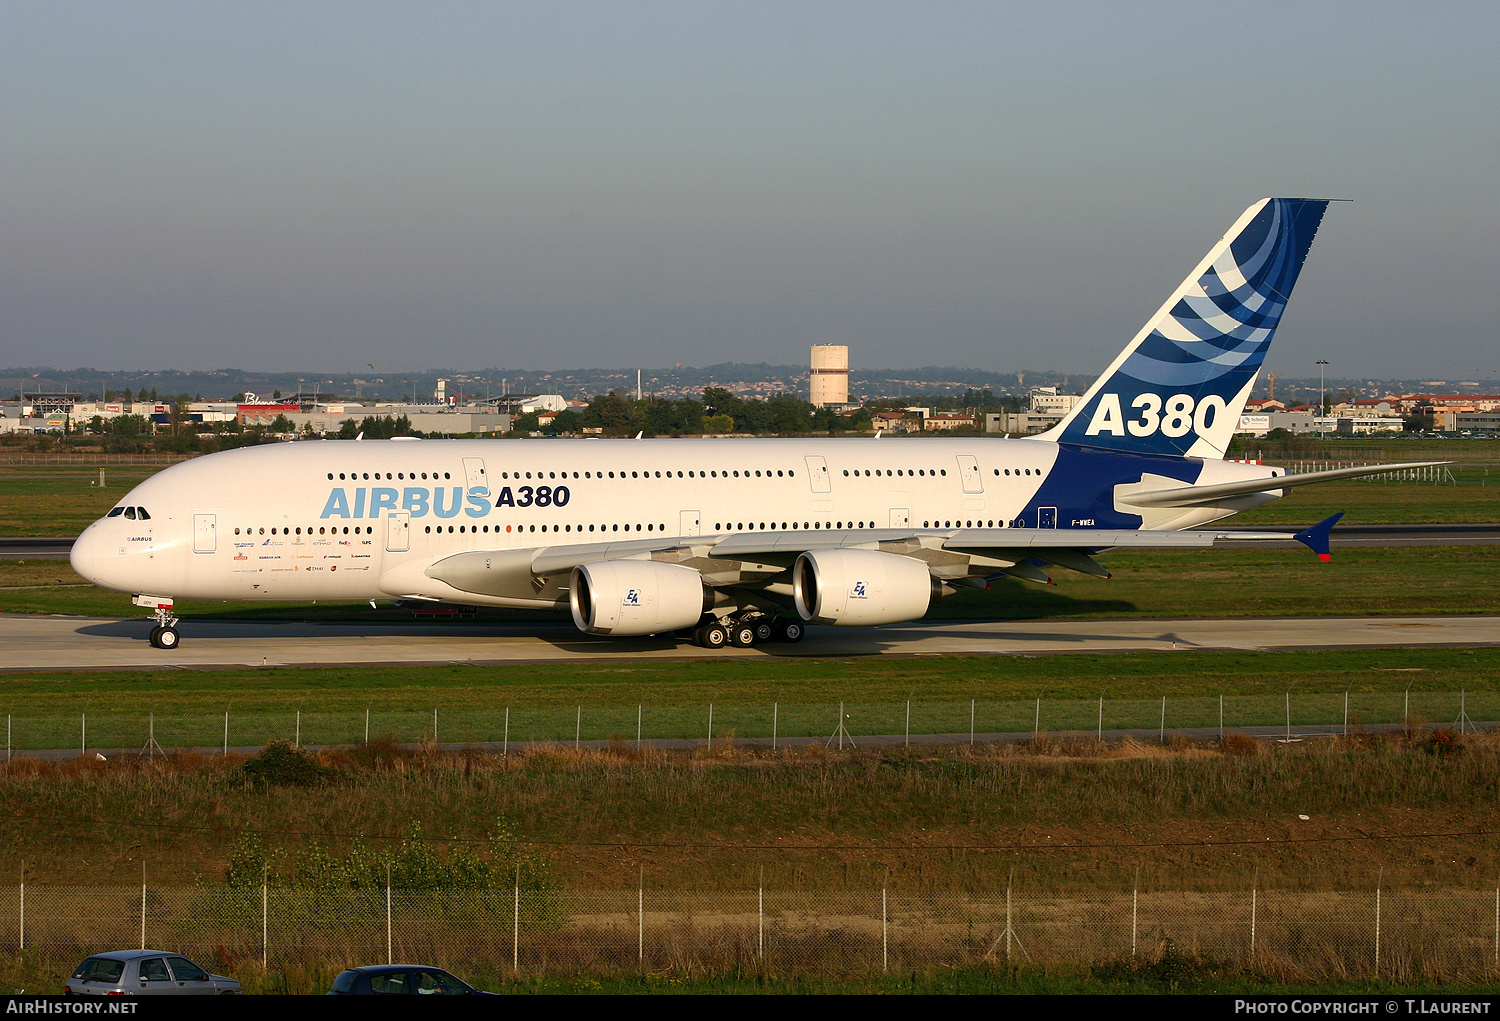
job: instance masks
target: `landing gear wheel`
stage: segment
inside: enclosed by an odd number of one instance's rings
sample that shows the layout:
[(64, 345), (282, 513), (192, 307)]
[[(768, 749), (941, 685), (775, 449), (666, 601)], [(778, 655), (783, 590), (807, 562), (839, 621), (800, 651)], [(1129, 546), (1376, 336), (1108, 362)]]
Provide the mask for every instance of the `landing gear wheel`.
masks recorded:
[(755, 625), (744, 623), (736, 623), (730, 627), (730, 643), (739, 648), (749, 648), (756, 643), (757, 634)]
[(159, 640), (163, 627), (158, 625), (151, 630), (149, 637), (149, 644), (155, 648), (160, 648)]
[(768, 619), (760, 619), (753, 623), (754, 633), (754, 640), (756, 644), (772, 641), (775, 636), (775, 629), (773, 623)]
[(693, 632), (694, 640), (699, 646), (710, 649), (718, 649), (724, 647), (729, 642), (729, 632), (721, 623), (714, 621), (700, 626)]
[(180, 642), (180, 636), (178, 630), (175, 626), (165, 626), (156, 630), (154, 645), (158, 648), (170, 650), (177, 648)]
[(775, 635), (778, 641), (789, 643), (799, 643), (805, 635), (805, 625), (800, 621), (782, 618), (777, 620), (774, 626)]

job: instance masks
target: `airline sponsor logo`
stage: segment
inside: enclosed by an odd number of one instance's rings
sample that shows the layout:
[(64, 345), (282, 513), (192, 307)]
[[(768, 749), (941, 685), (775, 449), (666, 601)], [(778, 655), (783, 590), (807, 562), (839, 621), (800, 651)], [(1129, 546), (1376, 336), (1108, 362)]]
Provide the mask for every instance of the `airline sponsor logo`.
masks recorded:
[(859, 599), (868, 599), (867, 584), (863, 581), (856, 581), (850, 591), (850, 598)]
[(1190, 432), (1205, 437), (1226, 410), (1226, 401), (1221, 397), (1210, 394), (1196, 401), (1191, 395), (1180, 393), (1164, 399), (1156, 393), (1144, 392), (1130, 400), (1130, 413), (1124, 412), (1120, 395), (1116, 393), (1102, 393), (1084, 435), (1091, 436), (1102, 435), (1146, 437), (1158, 434), (1171, 438), (1183, 437)]

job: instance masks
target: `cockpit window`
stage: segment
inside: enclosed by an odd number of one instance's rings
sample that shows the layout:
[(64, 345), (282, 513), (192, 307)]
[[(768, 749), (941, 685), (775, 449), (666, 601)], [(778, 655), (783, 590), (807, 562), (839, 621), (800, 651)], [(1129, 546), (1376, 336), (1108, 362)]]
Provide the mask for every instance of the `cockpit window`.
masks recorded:
[(130, 507), (125, 509), (125, 516), (127, 519), (134, 520), (137, 518), (136, 508)]
[(142, 507), (136, 508), (138, 518), (141, 520), (150, 520), (150, 514)]
[(107, 517), (115, 517), (124, 514), (125, 508), (121, 507), (115, 507), (108, 512)]

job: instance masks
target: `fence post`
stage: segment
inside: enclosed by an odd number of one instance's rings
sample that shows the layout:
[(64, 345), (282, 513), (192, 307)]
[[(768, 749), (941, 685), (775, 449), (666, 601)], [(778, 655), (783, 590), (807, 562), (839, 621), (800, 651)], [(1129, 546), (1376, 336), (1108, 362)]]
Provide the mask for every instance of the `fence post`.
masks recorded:
[(905, 724), (905, 735), (904, 746), (909, 748), (910, 728), (911, 702), (909, 698), (906, 703)]
[(644, 958), (644, 894), (643, 865), (638, 880), (638, 963), (643, 966)]
[(637, 731), (636, 746), (639, 750), (642, 744), (642, 705), (638, 703), (637, 722)]
[(971, 709), (970, 744), (971, 748), (975, 742), (975, 707), (976, 699), (971, 698)]
[(81, 715), (80, 753), (80, 757), (86, 756), (86, 709)]
[(1258, 872), (1252, 880), (1252, 908), (1250, 930), (1250, 956), (1252, 963), (1256, 951), (1257, 919)]
[(519, 966), (519, 863), (516, 867), (513, 909), (513, 972), (518, 972)]
[(887, 897), (887, 889), (883, 885), (882, 890), (882, 968), (883, 972), (888, 972), (888, 920)]
[(12, 749), (12, 733), (11, 729), (12, 725), (12, 714), (7, 714), (7, 734), (6, 757), (7, 764), (11, 761)]
[(579, 749), (581, 744), (581, 704), (578, 704), (575, 720), (575, 751)]
[(146, 869), (144, 860), (142, 866), (142, 872), (143, 876), (141, 890), (140, 938), (140, 949), (144, 950), (147, 949), (146, 942), (146, 912), (147, 902)]
[(1219, 738), (1222, 743), (1224, 737), (1224, 696), (1222, 691), (1219, 697)]
[(773, 703), (773, 726), (772, 745), (773, 751), (777, 750), (777, 738), (779, 718), (779, 700)]
[(1013, 872), (1008, 879), (1006, 891), (1006, 928), (1005, 932), (1006, 940), (1006, 956), (1007, 964), (1011, 963), (1013, 934), (1012, 923), (1012, 896)]
[(229, 711), (226, 709), (224, 716), (223, 749), (223, 754), (227, 756), (229, 733)]
[(707, 749), (710, 752), (712, 748), (713, 730), (713, 702), (708, 703), (708, 726)]
[(1165, 726), (1166, 698), (1165, 693), (1162, 697), (1159, 738), (1160, 743), (1165, 744)]
[(387, 869), (386, 902), (387, 965), (393, 964), (392, 908), (391, 879), (391, 869), (388, 863)]
[[(764, 957), (764, 889), (763, 866), (761, 866), (758, 884), (758, 957), (763, 963)], [(1497, 888), (1497, 905), (1500, 905), (1500, 888)], [(1500, 940), (1500, 935), (1497, 935), (1497, 942)], [(1500, 912), (1500, 907), (1497, 907), (1497, 912)], [(1496, 945), (1500, 947), (1500, 941)]]
[(1136, 880), (1133, 886), (1132, 895), (1132, 916), (1131, 939), (1131, 957), (1135, 958), (1137, 953), (1138, 911), (1138, 871)]
[[(25, 947), (24, 939), (25, 931), (25, 867), (23, 859), (21, 866), (19, 893), (19, 950), (24, 951)], [(1497, 904), (1500, 904), (1500, 891), (1497, 891)]]
[(502, 750), (502, 757), (508, 758), (508, 744), (509, 714), (510, 708), (508, 705), (505, 710), (503, 739)]
[(1375, 925), (1374, 958), (1375, 975), (1378, 977), (1380, 958), (1381, 914), (1381, 883), (1383, 879), (1383, 868), (1377, 882), (1375, 905)]
[(1494, 953), (1495, 968), (1500, 970), (1500, 883), (1497, 883), (1496, 891)]
[(268, 886), (267, 877), (263, 871), (262, 898), (262, 964), (263, 970), (268, 969)]

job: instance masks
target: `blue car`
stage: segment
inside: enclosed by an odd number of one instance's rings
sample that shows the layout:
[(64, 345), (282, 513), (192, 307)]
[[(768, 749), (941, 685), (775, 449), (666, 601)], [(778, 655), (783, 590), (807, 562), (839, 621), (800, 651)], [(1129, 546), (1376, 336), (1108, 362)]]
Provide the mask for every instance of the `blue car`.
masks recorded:
[(476, 989), (440, 968), (420, 965), (383, 965), (361, 967), (343, 971), (336, 977), (328, 995), (495, 995)]

